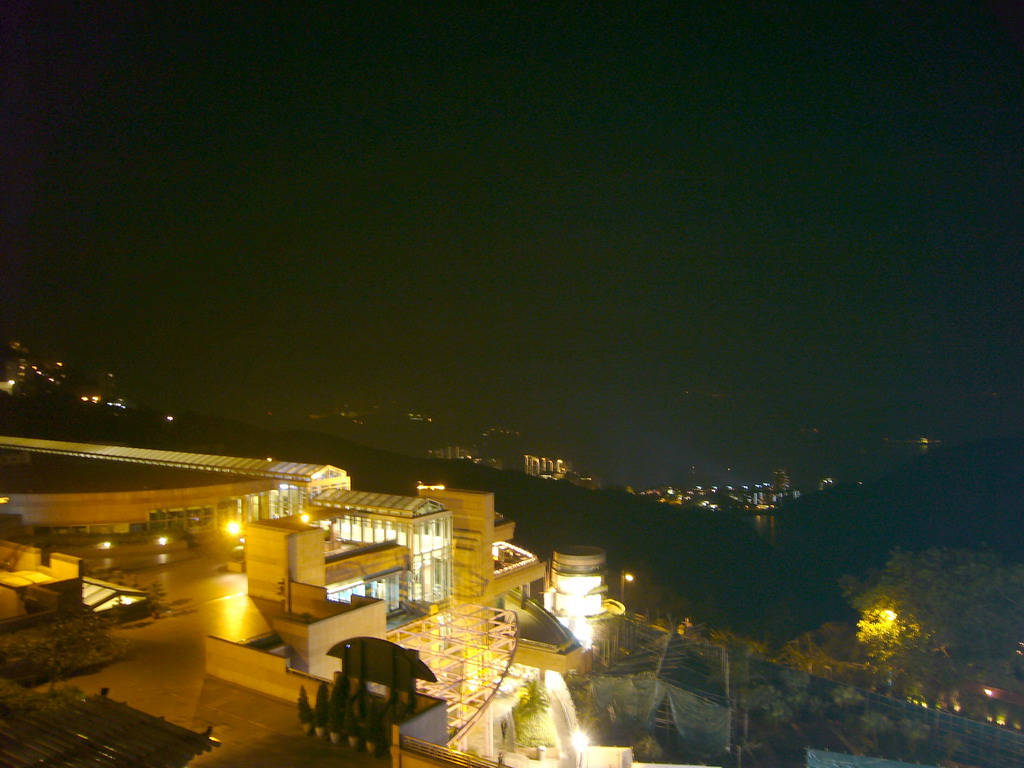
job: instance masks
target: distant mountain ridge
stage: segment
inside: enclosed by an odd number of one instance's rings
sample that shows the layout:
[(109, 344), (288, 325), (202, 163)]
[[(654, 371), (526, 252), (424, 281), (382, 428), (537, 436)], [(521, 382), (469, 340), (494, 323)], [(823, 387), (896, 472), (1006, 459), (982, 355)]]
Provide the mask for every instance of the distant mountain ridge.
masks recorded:
[[(870, 569), (883, 567), (892, 549), (918, 551), (934, 547), (991, 549), (1013, 563), (1024, 561), (1024, 435), (936, 449), (902, 466), (882, 478), (860, 485), (844, 485), (788, 503), (778, 517), (778, 553), (782, 562), (782, 581), (832, 583), (846, 574), (861, 576)], [(828, 602), (839, 600), (837, 587)]]

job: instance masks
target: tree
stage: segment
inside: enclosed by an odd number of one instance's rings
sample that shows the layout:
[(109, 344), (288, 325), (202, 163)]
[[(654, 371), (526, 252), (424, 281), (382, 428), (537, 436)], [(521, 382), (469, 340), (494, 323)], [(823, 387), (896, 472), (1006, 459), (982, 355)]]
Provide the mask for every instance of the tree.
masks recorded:
[(307, 731), (311, 730), (313, 725), (314, 715), (308, 699), (308, 695), (304, 686), (300, 686), (298, 698), (298, 717), (301, 724)]
[(58, 619), (48, 624), (8, 635), (0, 636), (0, 655), (9, 663), (21, 663), (37, 671), (38, 676), (50, 681), (51, 690), (61, 681), (76, 673), (111, 662), (120, 656), (124, 647), (123, 642), (111, 635), (109, 622), (93, 613), (89, 612)]
[(903, 693), (913, 693), (934, 701), (953, 688), (959, 680), (973, 680), (1020, 691), (1024, 690), (1024, 658), (1017, 653), (1024, 630), (1024, 566), (1005, 564), (996, 554), (985, 551), (934, 549), (919, 553), (894, 552), (883, 571), (872, 575), (865, 584), (846, 583), (847, 597), (862, 616), (858, 624), (858, 639), (882, 681)]
[(326, 728), (328, 724), (329, 704), (329, 695), (328, 684), (322, 681), (317, 688), (316, 701), (314, 709), (314, 724), (320, 735), (320, 729)]
[(555, 733), (549, 710), (548, 698), (538, 680), (532, 679), (519, 690), (517, 703), (512, 711), (516, 729), (517, 742), (523, 746), (552, 746), (555, 742)]

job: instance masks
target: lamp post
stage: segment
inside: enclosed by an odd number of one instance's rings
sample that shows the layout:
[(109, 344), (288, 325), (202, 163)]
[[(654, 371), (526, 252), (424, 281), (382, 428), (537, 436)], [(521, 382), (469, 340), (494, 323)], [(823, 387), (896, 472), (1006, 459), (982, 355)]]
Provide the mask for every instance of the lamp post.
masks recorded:
[(624, 604), (625, 600), (625, 586), (627, 582), (634, 582), (634, 575), (623, 570), (620, 575), (620, 599)]

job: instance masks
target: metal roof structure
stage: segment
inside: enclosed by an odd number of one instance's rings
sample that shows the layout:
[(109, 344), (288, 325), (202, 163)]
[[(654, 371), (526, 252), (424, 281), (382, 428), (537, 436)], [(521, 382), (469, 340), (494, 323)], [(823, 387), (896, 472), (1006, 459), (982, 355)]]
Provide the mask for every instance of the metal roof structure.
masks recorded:
[(388, 632), (387, 639), (394, 643), (416, 651), (437, 678), (435, 682), (418, 680), (417, 691), (446, 701), (449, 731), (449, 747), (465, 736), (497, 693), (512, 664), (519, 639), (517, 614), (513, 611), (466, 603), (417, 620)]
[(116, 768), (183, 768), (197, 756), (220, 744), (216, 740), (101, 696), (93, 696), (80, 702), (71, 703), (56, 710), (22, 715), (0, 722), (0, 764), (6, 768), (29, 768), (35, 766), (86, 766)]
[(425, 498), (359, 491), (333, 489), (322, 492), (315, 499), (315, 505), (334, 508), (349, 508), (384, 514), (406, 517), (418, 517), (443, 511), (447, 508), (439, 502)]
[(133, 463), (271, 479), (296, 483), (307, 483), (318, 479), (330, 470), (341, 471), (328, 465), (323, 465), (278, 461), (271, 458), (256, 459), (100, 444), (79, 443), (7, 436), (0, 436), (0, 449), (5, 449), (92, 459), (102, 459)]

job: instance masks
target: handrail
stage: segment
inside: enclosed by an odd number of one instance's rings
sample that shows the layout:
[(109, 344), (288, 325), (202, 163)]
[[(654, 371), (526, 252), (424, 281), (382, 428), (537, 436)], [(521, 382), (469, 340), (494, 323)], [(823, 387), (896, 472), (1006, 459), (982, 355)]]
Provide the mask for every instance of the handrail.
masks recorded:
[(402, 735), (400, 742), (401, 749), (406, 751), (433, 758), (441, 762), (463, 768), (504, 768), (501, 764), (487, 759), (465, 753), (408, 736)]

